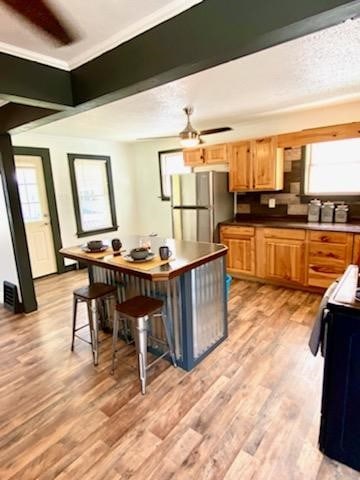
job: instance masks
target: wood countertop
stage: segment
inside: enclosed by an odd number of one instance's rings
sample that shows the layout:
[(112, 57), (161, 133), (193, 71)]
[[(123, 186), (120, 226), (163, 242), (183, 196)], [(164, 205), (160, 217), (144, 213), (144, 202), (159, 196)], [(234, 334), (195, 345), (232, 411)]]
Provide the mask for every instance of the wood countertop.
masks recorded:
[[(225, 245), (201, 242), (180, 241), (158, 237), (153, 237), (135, 235), (131, 236), (121, 236), (120, 238), (123, 244), (122, 251), (123, 256), (133, 248), (139, 247), (141, 238), (151, 241), (151, 251), (158, 255), (159, 246), (166, 245), (171, 249), (172, 257), (168, 263), (156, 266), (149, 270), (142, 270), (140, 264), (123, 262), (120, 264), (115, 264), (118, 257), (114, 257), (111, 246), (105, 252), (99, 253), (87, 253), (82, 250), (80, 245), (61, 249), (60, 252), (63, 256), (89, 265), (93, 265), (130, 274), (139, 277), (154, 281), (166, 281), (222, 256), (226, 255), (227, 251), (227, 247)], [(103, 242), (110, 245), (111, 239)]]
[(230, 219), (221, 223), (221, 225), (228, 226), (252, 226), (259, 227), (282, 228), (304, 229), (309, 230), (332, 231), (350, 233), (360, 233), (360, 223), (319, 223), (307, 222), (304, 217), (295, 219), (283, 218), (255, 217), (248, 216), (240, 219), (236, 218)]

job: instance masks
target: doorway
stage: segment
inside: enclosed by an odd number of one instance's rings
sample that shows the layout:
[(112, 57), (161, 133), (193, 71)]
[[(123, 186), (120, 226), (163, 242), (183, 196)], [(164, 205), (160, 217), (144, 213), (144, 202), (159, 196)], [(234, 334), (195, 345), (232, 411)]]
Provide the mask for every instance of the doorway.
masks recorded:
[(49, 151), (45, 149), (22, 147), (14, 147), (14, 154), (15, 167), (23, 218), (24, 222), (33, 279), (56, 273), (61, 273), (65, 270), (63, 260), (58, 252), (61, 247), (60, 233), (52, 175)]
[(51, 221), (46, 192), (44, 175), (42, 169), (42, 159), (38, 156), (25, 156), (15, 155), (15, 159), (16, 173), (23, 216), (27, 239), (33, 278), (37, 278), (57, 272), (53, 238), (51, 228)]

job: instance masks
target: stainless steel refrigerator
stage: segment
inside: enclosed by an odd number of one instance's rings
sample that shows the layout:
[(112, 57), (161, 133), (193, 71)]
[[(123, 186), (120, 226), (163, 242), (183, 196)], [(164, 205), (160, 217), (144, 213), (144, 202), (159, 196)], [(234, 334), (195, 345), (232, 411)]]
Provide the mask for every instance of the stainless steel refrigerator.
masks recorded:
[(173, 235), (175, 239), (210, 242), (219, 242), (218, 223), (233, 217), (233, 194), (229, 193), (228, 188), (228, 173), (224, 172), (204, 172), (176, 175), (172, 175), (171, 180), (172, 193), (171, 197), (172, 215)]

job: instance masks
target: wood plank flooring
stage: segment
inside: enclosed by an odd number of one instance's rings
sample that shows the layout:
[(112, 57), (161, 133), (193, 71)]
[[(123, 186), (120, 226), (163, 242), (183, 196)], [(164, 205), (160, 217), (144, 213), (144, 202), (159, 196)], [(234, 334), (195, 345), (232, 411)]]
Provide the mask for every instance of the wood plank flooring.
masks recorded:
[(146, 480), (211, 480), (296, 480), (359, 479), (359, 473), (324, 457), (317, 448), (321, 391), (322, 359), (312, 357), (307, 346), (309, 333), (320, 299), (318, 295), (250, 282), (233, 281), (229, 306), (230, 328), (229, 338), (191, 373), (170, 367), (165, 361), (159, 363), (153, 372), (146, 397), (140, 395), (136, 369), (136, 360), (132, 346), (124, 347), (115, 377), (110, 376), (110, 338), (104, 338), (101, 347), (100, 365), (94, 369), (89, 345), (77, 341), (74, 353), (70, 352), (72, 290), (86, 282), (86, 274), (80, 271), (42, 279), (36, 284), (40, 309), (35, 314), (15, 316), (0, 308), (0, 479), (41, 480), (59, 479)]

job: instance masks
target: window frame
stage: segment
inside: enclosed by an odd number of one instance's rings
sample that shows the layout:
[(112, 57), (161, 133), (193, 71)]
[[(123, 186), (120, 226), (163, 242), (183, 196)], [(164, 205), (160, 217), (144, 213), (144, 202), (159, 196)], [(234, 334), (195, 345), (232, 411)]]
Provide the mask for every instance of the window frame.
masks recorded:
[[(76, 234), (79, 238), (118, 230), (116, 214), (115, 201), (112, 177), (111, 160), (110, 156), (103, 155), (81, 154), (67, 153), (68, 159), (72, 193), (74, 210), (77, 228)], [(105, 161), (106, 176), (108, 188), (108, 196), (112, 226), (93, 230), (84, 230), (82, 226), (80, 210), (80, 204), (77, 185), (75, 169), (75, 162), (77, 159), (84, 160)]]
[(162, 169), (162, 157), (164, 154), (177, 153), (183, 152), (183, 149), (179, 148), (175, 149), (172, 149), (160, 151), (158, 153), (159, 168), (160, 184), (160, 197), (162, 201), (170, 201), (171, 197), (164, 194), (163, 179), (164, 175)]

